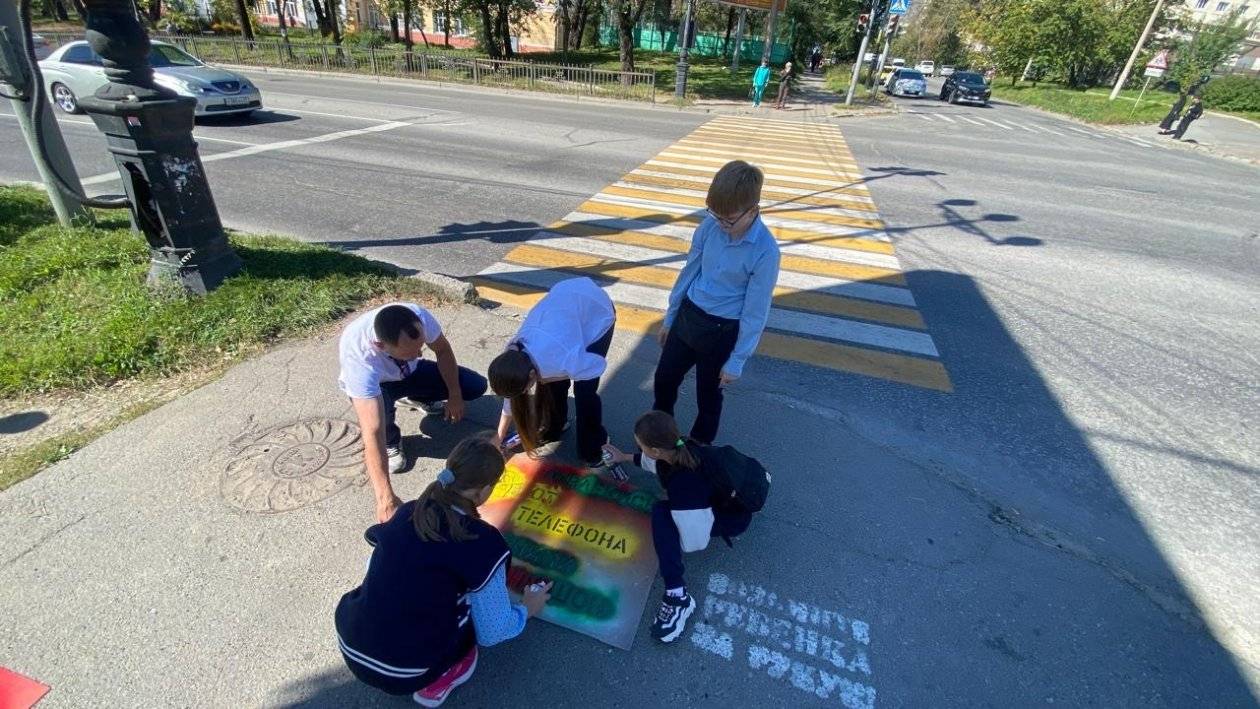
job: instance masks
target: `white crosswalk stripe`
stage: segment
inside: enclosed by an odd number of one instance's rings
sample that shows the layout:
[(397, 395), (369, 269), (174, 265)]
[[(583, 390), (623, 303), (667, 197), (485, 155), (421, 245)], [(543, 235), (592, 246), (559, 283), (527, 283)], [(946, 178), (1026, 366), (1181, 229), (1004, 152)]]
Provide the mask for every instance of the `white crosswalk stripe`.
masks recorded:
[(1023, 131), (1040, 135), (1051, 135), (1061, 138), (1073, 138), (1074, 134), (1100, 141), (1121, 142), (1146, 148), (1158, 147), (1156, 143), (1134, 136), (1129, 136), (1107, 131), (1092, 131), (1088, 129), (1063, 123), (1052, 127), (1038, 123), (1025, 121), (1015, 121), (1008, 117), (1001, 120), (974, 114), (953, 113), (950, 117), (938, 112), (918, 111), (907, 111), (906, 114), (937, 125), (942, 128), (961, 130), (975, 130), (964, 124), (968, 123), (988, 130), (997, 129), (1010, 133), (1018, 129)]

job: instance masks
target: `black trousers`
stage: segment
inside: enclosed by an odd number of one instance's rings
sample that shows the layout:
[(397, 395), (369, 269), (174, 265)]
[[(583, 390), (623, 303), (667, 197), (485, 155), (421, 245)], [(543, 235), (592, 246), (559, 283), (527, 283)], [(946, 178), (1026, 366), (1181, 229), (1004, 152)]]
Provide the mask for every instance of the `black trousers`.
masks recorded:
[(724, 326), (716, 337), (703, 338), (686, 330), (687, 317), (680, 312), (669, 332), (654, 377), (654, 400), (653, 409), (673, 415), (682, 381), (692, 368), (696, 368), (696, 388), (698, 413), (690, 433), (691, 438), (702, 444), (711, 444), (716, 436), (719, 426), (723, 402), (723, 395), (720, 385), (721, 370), (734, 348), (738, 335), (738, 321), (714, 317), (706, 313), (688, 299), (684, 299), (681, 308), (691, 310), (690, 314), (698, 319)]
[[(343, 651), (343, 659), (351, 673), (361, 682), (392, 695), (406, 695), (423, 689), (437, 680), (444, 673), (463, 659), (476, 645), (475, 629), (471, 620), (459, 629), (457, 638), (441, 662), (437, 663), (421, 676), (412, 678), (397, 678), (379, 672), (352, 658)], [(405, 628), (394, 629), (395, 633), (406, 632)]]
[[(598, 465), (601, 461), (602, 447), (608, 440), (608, 434), (602, 423), (602, 404), (598, 391), (600, 377), (588, 380), (573, 382), (566, 380), (545, 384), (551, 396), (552, 407), (547, 418), (551, 429), (542, 431), (541, 439), (545, 442), (560, 440), (568, 415), (568, 396), (571, 384), (573, 389), (576, 409), (576, 423), (577, 451), (580, 458), (589, 465)], [(587, 352), (606, 358), (613, 337), (614, 325), (601, 338), (587, 347)]]
[[(652, 508), (651, 519), (653, 541), (658, 560), (660, 570), (666, 589), (684, 587), (685, 583), (680, 534), (666, 502), (656, 502)], [(734, 537), (745, 532), (751, 522), (751, 515), (746, 512), (729, 512), (714, 510), (714, 519), (710, 536), (714, 539), (725, 537)]]
[(1186, 116), (1181, 119), (1174, 133), (1173, 137), (1179, 140), (1182, 138), (1189, 126), (1197, 117)]
[[(394, 382), (381, 382), (381, 389), (384, 406), (387, 446), (398, 446), (401, 441), (401, 432), (396, 423), (396, 403), (399, 398), (408, 397), (420, 402), (430, 403), (449, 399), (447, 387), (435, 362), (428, 360), (419, 360), (415, 370), (402, 380)], [(461, 366), (458, 370), (459, 385), (462, 393), (462, 399), (467, 402), (478, 398), (486, 393), (488, 385), (486, 378), (471, 370)]]

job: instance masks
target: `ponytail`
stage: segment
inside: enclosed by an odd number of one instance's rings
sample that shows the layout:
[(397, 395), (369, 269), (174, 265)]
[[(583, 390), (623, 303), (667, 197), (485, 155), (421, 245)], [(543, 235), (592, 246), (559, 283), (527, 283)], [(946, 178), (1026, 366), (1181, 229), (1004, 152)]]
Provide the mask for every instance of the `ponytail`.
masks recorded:
[(699, 465), (699, 461), (687, 444), (694, 443), (690, 438), (682, 436), (673, 417), (665, 412), (651, 411), (642, 415), (636, 422), (634, 432), (636, 437), (643, 443), (653, 448), (675, 451), (674, 465), (695, 470)]
[(413, 525), (418, 536), (425, 541), (466, 541), (477, 537), (467, 529), (464, 519), (468, 517), (479, 519), (479, 513), (472, 500), (460, 493), (480, 489), (496, 483), (504, 470), (505, 461), (499, 447), (492, 442), (486, 433), (465, 438), (457, 444), (446, 461), (446, 467), (434, 482), (429, 485), (420, 496), (412, 514)]

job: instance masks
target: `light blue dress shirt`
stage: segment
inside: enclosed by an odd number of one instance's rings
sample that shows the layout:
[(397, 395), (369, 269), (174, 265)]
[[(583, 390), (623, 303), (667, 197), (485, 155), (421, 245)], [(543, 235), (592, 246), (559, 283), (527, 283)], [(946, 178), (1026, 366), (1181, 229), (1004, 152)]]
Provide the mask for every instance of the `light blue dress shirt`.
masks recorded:
[(670, 294), (665, 326), (671, 328), (684, 296), (704, 311), (716, 317), (739, 320), (739, 333), (734, 349), (723, 368), (724, 372), (735, 377), (741, 376), (744, 365), (756, 348), (767, 321), (780, 264), (779, 247), (759, 215), (741, 239), (734, 242), (712, 217), (707, 217), (695, 231), (685, 265)]

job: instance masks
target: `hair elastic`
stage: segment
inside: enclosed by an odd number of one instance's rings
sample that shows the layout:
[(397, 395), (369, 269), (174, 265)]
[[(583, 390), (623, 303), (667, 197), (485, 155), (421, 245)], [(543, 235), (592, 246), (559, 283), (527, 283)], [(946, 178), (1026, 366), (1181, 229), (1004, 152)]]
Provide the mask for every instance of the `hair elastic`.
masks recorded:
[(445, 488), (455, 482), (455, 477), (453, 472), (448, 468), (446, 468), (441, 471), (437, 477), (437, 482)]

